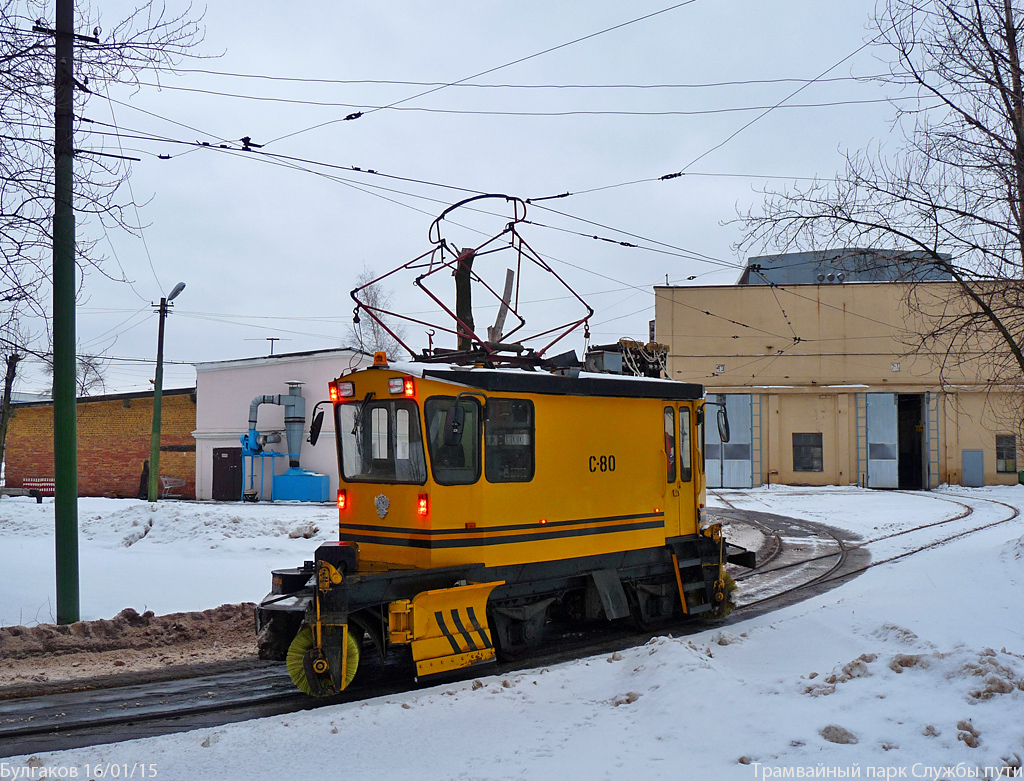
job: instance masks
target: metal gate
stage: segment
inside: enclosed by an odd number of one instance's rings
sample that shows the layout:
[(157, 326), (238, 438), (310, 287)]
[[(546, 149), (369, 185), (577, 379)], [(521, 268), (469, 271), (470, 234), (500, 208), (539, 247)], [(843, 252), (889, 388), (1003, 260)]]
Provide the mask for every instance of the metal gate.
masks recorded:
[(867, 449), (867, 488), (899, 488), (899, 461), (898, 414), (897, 393), (868, 393), (866, 397), (865, 409)]
[[(707, 484), (708, 488), (749, 488), (755, 485), (755, 474), (760, 480), (760, 396), (749, 394), (717, 394), (710, 401), (725, 402), (730, 425), (730, 442), (722, 444), (716, 423), (717, 406), (706, 407), (705, 436), (706, 440), (705, 465)], [(756, 435), (757, 453), (755, 458), (755, 419), (758, 423)], [(755, 471), (755, 459), (759, 467)]]
[[(898, 393), (867, 393), (856, 395), (856, 421), (858, 481), (861, 486), (872, 488), (899, 488), (899, 418)], [(924, 487), (937, 489), (940, 479), (939, 404), (939, 394), (929, 392), (923, 394), (924, 452), (925, 458)]]

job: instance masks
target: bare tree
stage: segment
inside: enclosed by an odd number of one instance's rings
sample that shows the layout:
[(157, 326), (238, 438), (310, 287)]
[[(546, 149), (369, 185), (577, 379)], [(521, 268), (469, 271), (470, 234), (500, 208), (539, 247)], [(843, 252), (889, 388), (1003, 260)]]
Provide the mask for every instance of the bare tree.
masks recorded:
[(33, 342), (32, 337), (21, 325), (16, 316), (7, 318), (0, 325), (0, 358), (4, 372), (3, 395), (0, 405), (0, 464), (3, 464), (6, 451), (6, 439), (13, 408), (13, 390), (17, 375), (19, 363), (27, 357), (26, 351), (19, 346)]
[[(76, 395), (80, 397), (86, 397), (105, 390), (105, 369), (106, 365), (102, 357), (93, 355), (86, 355), (79, 353), (76, 360)], [(54, 368), (53, 353), (41, 356), (44, 373), (51, 378), (51, 383), (49, 391), (52, 398), (53, 394), (53, 378)]]
[[(372, 318), (364, 316), (349, 326), (349, 342), (368, 354), (380, 351), (385, 352), (390, 360), (395, 360), (404, 355), (406, 351), (401, 345), (388, 331)], [(367, 286), (359, 294), (361, 299), (374, 310), (388, 310), (391, 306), (392, 292), (379, 283), (369, 284), (376, 278), (376, 274), (365, 265), (357, 279), (356, 288)], [(405, 326), (379, 313), (389, 329), (399, 337), (405, 339)]]
[[(49, 317), (48, 284), (51, 264), (54, 160), (53, 135), (54, 36), (47, 33), (53, 13), (49, 0), (0, 0), (0, 256), (0, 327), (21, 317)], [(87, 110), (107, 102), (110, 85), (139, 86), (140, 73), (169, 70), (184, 57), (191, 56), (204, 37), (199, 18), (194, 18), (190, 7), (172, 14), (160, 0), (147, 0), (123, 20), (104, 31), (100, 15), (80, 6), (75, 30), (99, 42), (76, 41), (76, 76), (75, 111), (77, 136), (74, 188), (79, 228), (75, 254), (82, 281), (86, 272), (96, 271), (115, 279), (124, 279), (123, 270), (113, 270), (97, 251), (96, 238), (103, 229), (119, 228), (136, 234), (139, 228), (130, 192), (124, 186), (130, 174), (130, 164), (119, 155), (115, 123), (105, 121), (111, 113)]]
[(895, 127), (903, 135), (902, 147), (891, 153), (882, 147), (847, 155), (845, 171), (833, 180), (782, 191), (767, 191), (764, 207), (745, 216), (746, 235), (739, 248), (777, 250), (864, 247), (880, 249), (892, 259), (937, 269), (953, 281), (954, 299), (935, 297), (934, 286), (909, 283), (907, 302), (928, 328), (916, 336), (911, 349), (941, 353), (940, 378), (954, 369), (995, 386), (1019, 385), (1024, 377), (1024, 101), (1019, 54), (1024, 16), (1019, 0), (879, 0), (875, 13), (876, 43), (890, 56), (890, 73), (881, 80), (901, 97), (913, 96), (912, 106), (896, 109)]

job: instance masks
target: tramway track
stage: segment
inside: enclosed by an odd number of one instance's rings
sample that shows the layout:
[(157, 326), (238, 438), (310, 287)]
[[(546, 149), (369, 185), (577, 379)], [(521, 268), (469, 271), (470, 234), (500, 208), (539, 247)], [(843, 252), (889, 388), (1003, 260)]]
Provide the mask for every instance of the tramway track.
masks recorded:
[(365, 670), (370, 674), (339, 695), (314, 699), (299, 692), (280, 663), (268, 662), (239, 671), (150, 685), (125, 686), (96, 691), (55, 694), (5, 702), (0, 722), (0, 757), (76, 748), (204, 728), (400, 694), (418, 689), (462, 683), (479, 677), (510, 676), (518, 672), (639, 646), (668, 631), (678, 636), (707, 630), (707, 622), (698, 620), (665, 624), (656, 631), (640, 631), (627, 624), (604, 624), (594, 633), (569, 632), (552, 638), (541, 650), (515, 661), (461, 669), (440, 680), (435, 677), (415, 681), (408, 661), (389, 658), (383, 668)]
[[(837, 559), (829, 570), (793, 587), (753, 601), (738, 604), (734, 612), (740, 612), (785, 597), (814, 585), (842, 581), (860, 574), (873, 567), (898, 561), (911, 555), (935, 548), (957, 539), (1007, 523), (1019, 517), (1021, 510), (1004, 502), (983, 497), (951, 494), (956, 497), (999, 505), (1011, 511), (1007, 517), (963, 530), (884, 558), (855, 565), (839, 574), (835, 574), (845, 563), (849, 555), (865, 549), (870, 545), (912, 533), (931, 529), (973, 516), (975, 508), (963, 502), (945, 496), (928, 493), (929, 498), (958, 505), (964, 510), (948, 518), (868, 539), (847, 546), (837, 539), (841, 549), (817, 556), (788, 563), (764, 570), (760, 568), (736, 579), (745, 580), (749, 578), (773, 574), (779, 571), (833, 558)], [(911, 495), (923, 495), (917, 492), (901, 491)]]
[[(777, 528), (774, 533), (779, 536), (779, 545), (776, 554), (751, 571), (735, 576), (736, 582), (744, 584), (745, 594), (741, 593), (736, 600), (735, 612), (746, 611), (761, 605), (794, 597), (822, 582), (828, 582), (846, 566), (851, 555), (867, 555), (856, 542), (845, 537), (839, 530), (811, 522), (788, 519), (785, 536)], [(803, 555), (804, 540), (810, 540), (811, 555)], [(816, 553), (814, 549), (820, 549), (823, 540), (829, 549), (823, 553)], [(849, 573), (844, 572), (840, 577), (847, 577)], [(793, 579), (798, 579), (797, 583), (789, 583)], [(770, 562), (776, 566), (766, 567)]]
[[(390, 695), (441, 684), (453, 684), (480, 676), (511, 675), (518, 671), (632, 647), (668, 631), (678, 636), (700, 632), (715, 624), (698, 620), (661, 625), (657, 631), (644, 632), (613, 625), (596, 635), (567, 634), (551, 641), (542, 651), (516, 661), (463, 670), (443, 681), (428, 679), (420, 683), (409, 681), (409, 669), (397, 670), (402, 664), (390, 660), (381, 671), (367, 670), (374, 679), (360, 683), (338, 696), (314, 700), (297, 692), (285, 671), (276, 663), (247, 664), (244, 669), (196, 678), (86, 692), (75, 692), (5, 701), (0, 723), (0, 757), (69, 748), (189, 730)], [(774, 576), (777, 583), (781, 572), (822, 564), (819, 568), (799, 574), (800, 582), (738, 604), (731, 617), (719, 625), (731, 625), (758, 613), (791, 604), (858, 575), (872, 567), (893, 562), (977, 532), (1007, 523), (1020, 516), (1019, 510), (1003, 502), (980, 497), (958, 495), (928, 496), (960, 506), (961, 511), (952, 517), (864, 540), (855, 540), (839, 531), (808, 521), (718, 507), (710, 512), (727, 520), (740, 520), (758, 528), (767, 537), (767, 554), (756, 571), (736, 579), (747, 584), (751, 578)], [(1000, 505), (1010, 511), (1004, 518), (974, 526), (878, 560), (864, 561), (868, 545), (969, 518), (975, 510), (964, 499)], [(807, 545), (820, 547), (824, 538), (830, 550), (786, 562), (787, 546), (800, 539), (813, 540)]]
[[(428, 678), (422, 683), (412, 683), (413, 672), (405, 662), (389, 660), (383, 669), (364, 668), (352, 688), (340, 695), (316, 700), (298, 693), (284, 669), (278, 663), (243, 663), (235, 670), (184, 680), (165, 681), (97, 690), (69, 692), (5, 701), (0, 722), (0, 756), (89, 745), (186, 730), (389, 695), (423, 687), (469, 680), (478, 676), (510, 675), (522, 670), (633, 647), (668, 631), (680, 636), (705, 630), (709, 623), (699, 620), (664, 623), (655, 630), (638, 630), (626, 619), (613, 625), (602, 622), (585, 633), (570, 632), (550, 638), (544, 647), (514, 662), (502, 662), (484, 667), (471, 667), (442, 681)], [(771, 523), (785, 523), (787, 519), (760, 519), (759, 524), (771, 538)]]

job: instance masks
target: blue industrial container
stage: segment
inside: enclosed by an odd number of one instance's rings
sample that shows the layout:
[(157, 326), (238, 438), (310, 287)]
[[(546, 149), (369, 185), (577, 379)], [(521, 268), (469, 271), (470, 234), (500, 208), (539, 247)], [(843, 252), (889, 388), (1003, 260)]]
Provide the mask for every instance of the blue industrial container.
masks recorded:
[(292, 501), (325, 502), (329, 501), (329, 476), (300, 468), (294, 467), (282, 474), (273, 476), (272, 497), (274, 501)]

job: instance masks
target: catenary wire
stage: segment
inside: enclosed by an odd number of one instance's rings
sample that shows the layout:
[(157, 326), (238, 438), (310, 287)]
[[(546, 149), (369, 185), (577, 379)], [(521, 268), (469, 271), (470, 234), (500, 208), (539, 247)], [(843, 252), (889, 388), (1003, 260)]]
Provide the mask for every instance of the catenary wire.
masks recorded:
[[(782, 108), (789, 109), (821, 108), (889, 103), (896, 101), (917, 101), (917, 96), (836, 100), (811, 103), (739, 106), (731, 106), (707, 109), (673, 110), (574, 109), (548, 111), (461, 109), (450, 109), (338, 102), (251, 95), (196, 88), (146, 82), (138, 82), (141, 86), (158, 88), (162, 91), (175, 91), (244, 100), (330, 108), (342, 108), (359, 110), (363, 115), (380, 110), (479, 116), (563, 117), (568, 116), (700, 116), (757, 111)], [(336, 122), (345, 120), (331, 120)]]
[(521, 84), (505, 83), (489, 84), (458, 82), (369, 79), (331, 79), (277, 76), (273, 75), (219, 71), (194, 68), (173, 68), (175, 74), (192, 73), (246, 79), (316, 84), (433, 87), (441, 87), (491, 89), (557, 90), (618, 89), (689, 89), (716, 88), (730, 86), (751, 86), (786, 83), (824, 83), (849, 81), (860, 82), (886, 78), (891, 74), (857, 75), (824, 78), (815, 80), (796, 77), (783, 77), (771, 79), (756, 79), (695, 83), (665, 83), (643, 84), (614, 83), (606, 84)]
[[(729, 264), (728, 262), (722, 261), (717, 261), (717, 259), (712, 259), (707, 256), (703, 256), (703, 258), (709, 262), (717, 262), (725, 267), (740, 268), (742, 267), (741, 264)], [(581, 218), (576, 218), (571, 215), (568, 215), (563, 212), (560, 212), (556, 210), (549, 209), (549, 211), (574, 219), (579, 219)], [(316, 161), (304, 161), (307, 162), (313, 165), (318, 165), (320, 164)], [(423, 196), (419, 196), (408, 193), (404, 193), (402, 194), (407, 195), (411, 197), (421, 197)], [(191, 146), (192, 145), (195, 146), (199, 145), (201, 146), (205, 146), (207, 145), (202, 145), (197, 142), (191, 142)], [(427, 184), (435, 184), (437, 183), (432, 183), (426, 182), (422, 180), (416, 180), (420, 183)], [(691, 257), (688, 259), (697, 260), (701, 260), (702, 258), (700, 257)], [(747, 326), (746, 325), (746, 324), (739, 323), (738, 321), (732, 321), (739, 325)], [(350, 167), (349, 168), (348, 170), (359, 170), (354, 168)], [(223, 150), (226, 151), (237, 151), (233, 149), (228, 149), (230, 150)], [(159, 117), (158, 115), (154, 115), (154, 116), (158, 116), (158, 118), (165, 119), (167, 118)], [(409, 205), (408, 204), (402, 204), (400, 205), (407, 206)], [(465, 190), (468, 188), (459, 188)], [(589, 271), (588, 269), (584, 269), (582, 270)], [(167, 139), (168, 141), (172, 141), (171, 139)], [(342, 168), (344, 167), (338, 166), (338, 168)], [(309, 170), (307, 169), (299, 169), (302, 170)], [(601, 226), (606, 228), (608, 227), (606, 226)], [(574, 264), (567, 264), (571, 266)], [(598, 237), (591, 237), (594, 238), (600, 238)], [(174, 121), (172, 120), (168, 120), (172, 122)], [(699, 252), (695, 254), (699, 255)], [(318, 173), (316, 172), (310, 172), (313, 173)], [(548, 208), (546, 207), (540, 207), (543, 208)], [(587, 223), (588, 221), (583, 220)], [(552, 227), (550, 226), (544, 226), (547, 227)], [(565, 262), (563, 261), (557, 261), (560, 262)], [(190, 142), (184, 142), (186, 143), (190, 143)], [(246, 150), (249, 151), (253, 151), (251, 150)], [(632, 235), (630, 234), (625, 234), (628, 235)], [(147, 112), (145, 113), (149, 113), (151, 112)], [(180, 124), (182, 123), (178, 123), (176, 124)], [(200, 132), (202, 131), (198, 131), (196, 132)], [(154, 139), (152, 140), (156, 140), (158, 139)], [(351, 183), (347, 183), (345, 184), (349, 184)], [(387, 200), (391, 200), (393, 199), (389, 199)], [(616, 229), (612, 229), (610, 230), (614, 230)], [(656, 243), (660, 243), (662, 242), (658, 242)], [(670, 246), (672, 245), (668, 245), (666, 246)], [(613, 279), (611, 278), (609, 277), (609, 279)], [(644, 292), (648, 292), (650, 291), (646, 291)], [(270, 154), (269, 152), (268, 155)], [(576, 267), (579, 268), (581, 267)], [(619, 280), (614, 280), (617, 281)]]
[[(393, 108), (402, 104), (434, 93), (447, 88), (527, 61), (593, 38), (692, 4), (697, 0), (686, 0), (663, 9), (630, 20), (532, 54), (480, 72), (455, 81), (434, 87), (383, 107), (366, 112), (370, 113), (385, 108)], [(304, 133), (317, 128), (343, 121), (349, 118), (334, 120), (290, 133), (271, 140), (268, 144)]]
[[(146, 238), (138, 208), (138, 204), (134, 194), (130, 176), (126, 176), (127, 183), (131, 200), (136, 216), (137, 229), (144, 248), (149, 267), (157, 284), (157, 289), (163, 293), (164, 289), (156, 270)], [(108, 87), (105, 94), (108, 101), (108, 107), (110, 111), (112, 124), (117, 132), (117, 122), (114, 110), (114, 101), (110, 100)], [(118, 141), (118, 148), (121, 154), (124, 155), (119, 136), (116, 136)]]

